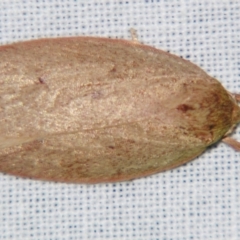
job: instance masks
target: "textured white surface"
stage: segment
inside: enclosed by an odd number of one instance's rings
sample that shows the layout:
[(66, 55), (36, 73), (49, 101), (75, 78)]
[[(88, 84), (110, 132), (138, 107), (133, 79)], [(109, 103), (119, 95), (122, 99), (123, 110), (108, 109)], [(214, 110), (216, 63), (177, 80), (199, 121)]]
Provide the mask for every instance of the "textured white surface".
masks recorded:
[[(224, 144), (220, 143), (209, 150), (203, 155), (194, 161), (177, 169), (145, 178), (132, 181), (113, 184), (83, 185), (63, 184), (21, 179), (6, 175), (0, 173), (0, 239), (15, 240), (23, 239), (38, 240), (112, 239), (125, 240), (182, 240), (201, 239), (236, 240), (240, 239), (240, 196), (239, 192), (240, 184), (240, 153), (235, 152)], [(170, 51), (194, 62), (221, 81), (226, 88), (233, 92), (240, 92), (240, 1), (236, 0), (229, 1), (209, 0), (188, 0), (184, 1), (172, 0), (119, 1), (93, 0), (86, 1), (56, 0), (45, 1), (41, 0), (24, 1), (0, 0), (0, 44), (41, 37), (83, 35), (104, 36), (114, 38), (130, 38), (129, 29), (133, 26), (138, 32), (140, 42)], [(240, 127), (233, 136), (240, 140)]]

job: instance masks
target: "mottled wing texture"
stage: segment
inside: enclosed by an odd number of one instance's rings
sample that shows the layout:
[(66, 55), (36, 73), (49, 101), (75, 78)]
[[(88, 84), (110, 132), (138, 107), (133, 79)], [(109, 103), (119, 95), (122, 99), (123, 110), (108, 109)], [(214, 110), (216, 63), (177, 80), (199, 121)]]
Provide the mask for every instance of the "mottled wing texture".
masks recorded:
[(239, 108), (233, 99), (217, 80), (209, 76), (197, 66), (178, 57), (154, 48), (122, 40), (82, 37), (71, 38), (45, 39), (19, 43), (0, 47), (0, 171), (20, 176), (55, 181), (89, 183), (128, 180), (173, 168), (189, 161), (203, 152), (210, 145), (222, 138), (227, 131), (239, 120)]

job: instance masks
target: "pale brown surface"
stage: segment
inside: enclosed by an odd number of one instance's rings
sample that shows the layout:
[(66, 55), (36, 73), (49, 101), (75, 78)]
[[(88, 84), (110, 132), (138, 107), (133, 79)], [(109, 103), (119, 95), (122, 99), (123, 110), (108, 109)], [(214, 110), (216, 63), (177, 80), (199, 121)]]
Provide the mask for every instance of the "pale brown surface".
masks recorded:
[(156, 49), (122, 40), (77, 37), (79, 38), (46, 39), (21, 43), (0, 47), (0, 171), (8, 173), (33, 178), (66, 182), (97, 182), (126, 180), (173, 168), (190, 160), (203, 152), (207, 147), (220, 139), (236, 124), (240, 121), (240, 110), (235, 100), (222, 86), (219, 82), (209, 76), (202, 70), (190, 62)]

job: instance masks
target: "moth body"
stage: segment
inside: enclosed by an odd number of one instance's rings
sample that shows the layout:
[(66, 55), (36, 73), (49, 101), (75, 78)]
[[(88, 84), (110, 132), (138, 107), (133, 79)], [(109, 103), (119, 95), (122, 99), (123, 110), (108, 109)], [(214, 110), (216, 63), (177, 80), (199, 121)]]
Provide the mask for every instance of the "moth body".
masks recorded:
[(240, 110), (235, 97), (231, 94), (217, 81), (191, 62), (157, 49), (130, 41), (88, 37), (44, 39), (17, 43), (0, 47), (0, 171), (20, 176), (38, 179), (68, 182), (90, 183), (129, 180), (174, 168), (187, 162), (204, 152), (207, 147), (222, 139), (240, 120)]

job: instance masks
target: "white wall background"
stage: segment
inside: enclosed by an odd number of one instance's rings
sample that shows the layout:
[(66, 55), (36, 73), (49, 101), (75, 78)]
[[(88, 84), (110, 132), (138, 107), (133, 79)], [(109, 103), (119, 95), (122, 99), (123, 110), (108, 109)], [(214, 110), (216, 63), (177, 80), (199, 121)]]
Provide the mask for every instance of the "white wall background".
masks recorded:
[[(215, 239), (240, 240), (240, 154), (221, 143), (210, 149), (203, 155), (194, 161), (177, 169), (133, 181), (111, 184), (86, 185), (51, 183), (18, 178), (0, 173), (0, 239), (15, 240), (72, 240), (87, 239), (150, 240), (197, 240)], [(130, 39), (129, 29), (133, 27), (138, 31), (139, 39), (143, 43), (167, 50), (191, 60), (199, 65), (213, 76), (219, 79), (226, 88), (233, 92), (240, 92), (240, 0), (234, 0), (144, 0), (125, 0), (121, 1), (115, 0), (78, 0), (30, 0), (0, 0), (0, 43), (3, 44), (27, 39), (58, 36), (88, 35)], [(233, 136), (240, 140), (240, 127)]]

